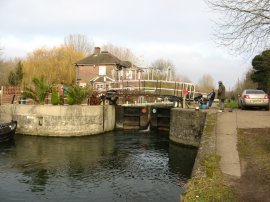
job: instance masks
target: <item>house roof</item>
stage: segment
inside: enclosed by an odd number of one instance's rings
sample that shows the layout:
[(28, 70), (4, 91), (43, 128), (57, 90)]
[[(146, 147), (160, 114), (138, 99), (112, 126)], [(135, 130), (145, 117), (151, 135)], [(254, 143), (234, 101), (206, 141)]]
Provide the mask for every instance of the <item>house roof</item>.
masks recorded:
[(118, 58), (107, 51), (102, 51), (101, 53), (95, 54), (95, 53), (83, 59), (76, 62), (75, 65), (106, 65), (110, 64), (115, 65), (119, 68), (125, 67), (124, 68), (130, 67), (133, 65), (128, 61), (123, 61)]
[(107, 76), (98, 76), (94, 78), (89, 81), (96, 82), (102, 82), (111, 81), (115, 81), (113, 79)]

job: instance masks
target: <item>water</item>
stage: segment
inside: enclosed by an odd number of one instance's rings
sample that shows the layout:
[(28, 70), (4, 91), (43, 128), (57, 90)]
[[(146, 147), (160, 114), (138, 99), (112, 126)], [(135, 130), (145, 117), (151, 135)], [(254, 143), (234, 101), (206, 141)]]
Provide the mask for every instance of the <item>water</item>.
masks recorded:
[(179, 201), (179, 195), (183, 192), (183, 188), (190, 176), (197, 150), (189, 148), (184, 148), (174, 144), (170, 143), (166, 134), (144, 133), (132, 132), (134, 133), (116, 132), (93, 136), (74, 138), (56, 138), (25, 136), (16, 135), (14, 144), (0, 145), (0, 201), (8, 202), (13, 201), (63, 201), (67, 202), (88, 201), (103, 202), (120, 201)]

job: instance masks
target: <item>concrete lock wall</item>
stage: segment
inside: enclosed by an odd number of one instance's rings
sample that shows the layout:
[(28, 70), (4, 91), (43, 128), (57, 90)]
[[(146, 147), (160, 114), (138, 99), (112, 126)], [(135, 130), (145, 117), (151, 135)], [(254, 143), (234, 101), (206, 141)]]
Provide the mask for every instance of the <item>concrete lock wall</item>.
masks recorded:
[(186, 145), (191, 146), (199, 147), (201, 137), (203, 130), (207, 112), (197, 111), (193, 110), (195, 109), (185, 109), (175, 108), (171, 110), (170, 131), (170, 140), (174, 142)]
[(9, 122), (12, 118), (18, 122), (17, 133), (22, 134), (36, 135), (45, 136), (58, 136), (62, 137), (67, 136), (82, 136), (101, 133), (104, 132), (114, 130), (115, 122), (115, 107), (111, 105), (85, 106), (79, 105), (67, 106), (39, 105), (2, 105), (0, 108), (0, 122)]

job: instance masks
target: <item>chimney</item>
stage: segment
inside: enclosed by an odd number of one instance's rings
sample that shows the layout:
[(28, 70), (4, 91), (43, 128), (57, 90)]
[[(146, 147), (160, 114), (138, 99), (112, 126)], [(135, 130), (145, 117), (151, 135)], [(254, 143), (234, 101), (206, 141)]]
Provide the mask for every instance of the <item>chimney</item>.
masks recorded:
[(96, 55), (100, 54), (100, 47), (95, 47), (94, 50), (94, 54)]

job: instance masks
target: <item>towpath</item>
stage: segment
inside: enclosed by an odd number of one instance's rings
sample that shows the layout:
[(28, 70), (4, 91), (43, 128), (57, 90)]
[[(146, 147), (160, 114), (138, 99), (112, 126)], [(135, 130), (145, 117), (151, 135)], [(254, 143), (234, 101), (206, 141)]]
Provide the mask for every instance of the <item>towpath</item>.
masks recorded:
[(228, 110), (222, 113), (218, 113), (217, 122), (216, 134), (217, 140), (216, 148), (217, 154), (221, 155), (220, 165), (222, 172), (227, 175), (234, 177), (241, 178), (241, 169), (239, 157), (237, 149), (237, 128), (245, 128), (243, 129), (251, 128), (270, 128), (270, 112), (261, 110), (239, 110), (237, 109), (230, 112)]

